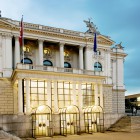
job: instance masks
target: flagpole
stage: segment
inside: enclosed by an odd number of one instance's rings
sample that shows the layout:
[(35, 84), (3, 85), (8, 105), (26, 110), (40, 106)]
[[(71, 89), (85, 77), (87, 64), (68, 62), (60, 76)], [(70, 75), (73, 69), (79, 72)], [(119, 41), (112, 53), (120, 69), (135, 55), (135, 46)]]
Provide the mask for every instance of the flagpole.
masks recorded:
[[(23, 60), (23, 65), (24, 63), (24, 36), (22, 36), (22, 48)], [(24, 26), (23, 21), (23, 14), (22, 16), (22, 27), (24, 30), (24, 27), (23, 24)]]

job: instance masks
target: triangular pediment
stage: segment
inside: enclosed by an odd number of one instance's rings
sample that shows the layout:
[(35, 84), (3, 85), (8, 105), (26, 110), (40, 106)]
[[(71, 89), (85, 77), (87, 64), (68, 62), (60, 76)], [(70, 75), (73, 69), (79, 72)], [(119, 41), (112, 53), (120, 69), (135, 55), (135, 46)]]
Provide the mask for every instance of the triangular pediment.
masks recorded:
[(8, 26), (11, 27), (16, 25), (12, 23), (7, 21), (7, 20), (0, 18), (0, 26)]
[(98, 35), (97, 39), (98, 39), (99, 42), (102, 42), (113, 45), (115, 42), (108, 37), (103, 35)]

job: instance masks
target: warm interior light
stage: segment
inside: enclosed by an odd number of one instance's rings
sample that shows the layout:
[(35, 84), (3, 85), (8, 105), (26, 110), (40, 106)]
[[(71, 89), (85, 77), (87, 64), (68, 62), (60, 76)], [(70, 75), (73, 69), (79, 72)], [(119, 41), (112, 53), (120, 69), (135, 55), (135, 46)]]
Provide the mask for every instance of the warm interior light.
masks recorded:
[(41, 106), (39, 106), (37, 110), (40, 112), (44, 112), (43, 111), (45, 108), (45, 106), (43, 105)]

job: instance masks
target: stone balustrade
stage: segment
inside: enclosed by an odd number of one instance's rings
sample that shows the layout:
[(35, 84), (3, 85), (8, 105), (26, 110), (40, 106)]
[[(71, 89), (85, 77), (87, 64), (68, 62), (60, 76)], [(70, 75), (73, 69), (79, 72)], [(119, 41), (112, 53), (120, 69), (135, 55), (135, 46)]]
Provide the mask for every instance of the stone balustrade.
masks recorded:
[(43, 71), (56, 72), (62, 72), (66, 73), (79, 74), (89, 75), (98, 76), (104, 76), (102, 71), (98, 71), (86, 70), (74, 68), (63, 68), (59, 67), (45, 66), (38, 65), (26, 64), (18, 63), (16, 68), (18, 69), (31, 70), (39, 70)]

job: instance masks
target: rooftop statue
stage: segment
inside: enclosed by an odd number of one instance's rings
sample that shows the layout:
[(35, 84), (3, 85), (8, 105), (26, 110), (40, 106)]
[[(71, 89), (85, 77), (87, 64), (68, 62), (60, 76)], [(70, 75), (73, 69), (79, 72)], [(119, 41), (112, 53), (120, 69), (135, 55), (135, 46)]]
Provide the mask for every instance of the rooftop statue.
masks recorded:
[(91, 21), (92, 18), (88, 18), (88, 21), (84, 20), (84, 21), (89, 29), (85, 32), (93, 34), (95, 33), (100, 34), (100, 32), (96, 30), (98, 29), (94, 23), (92, 22)]

